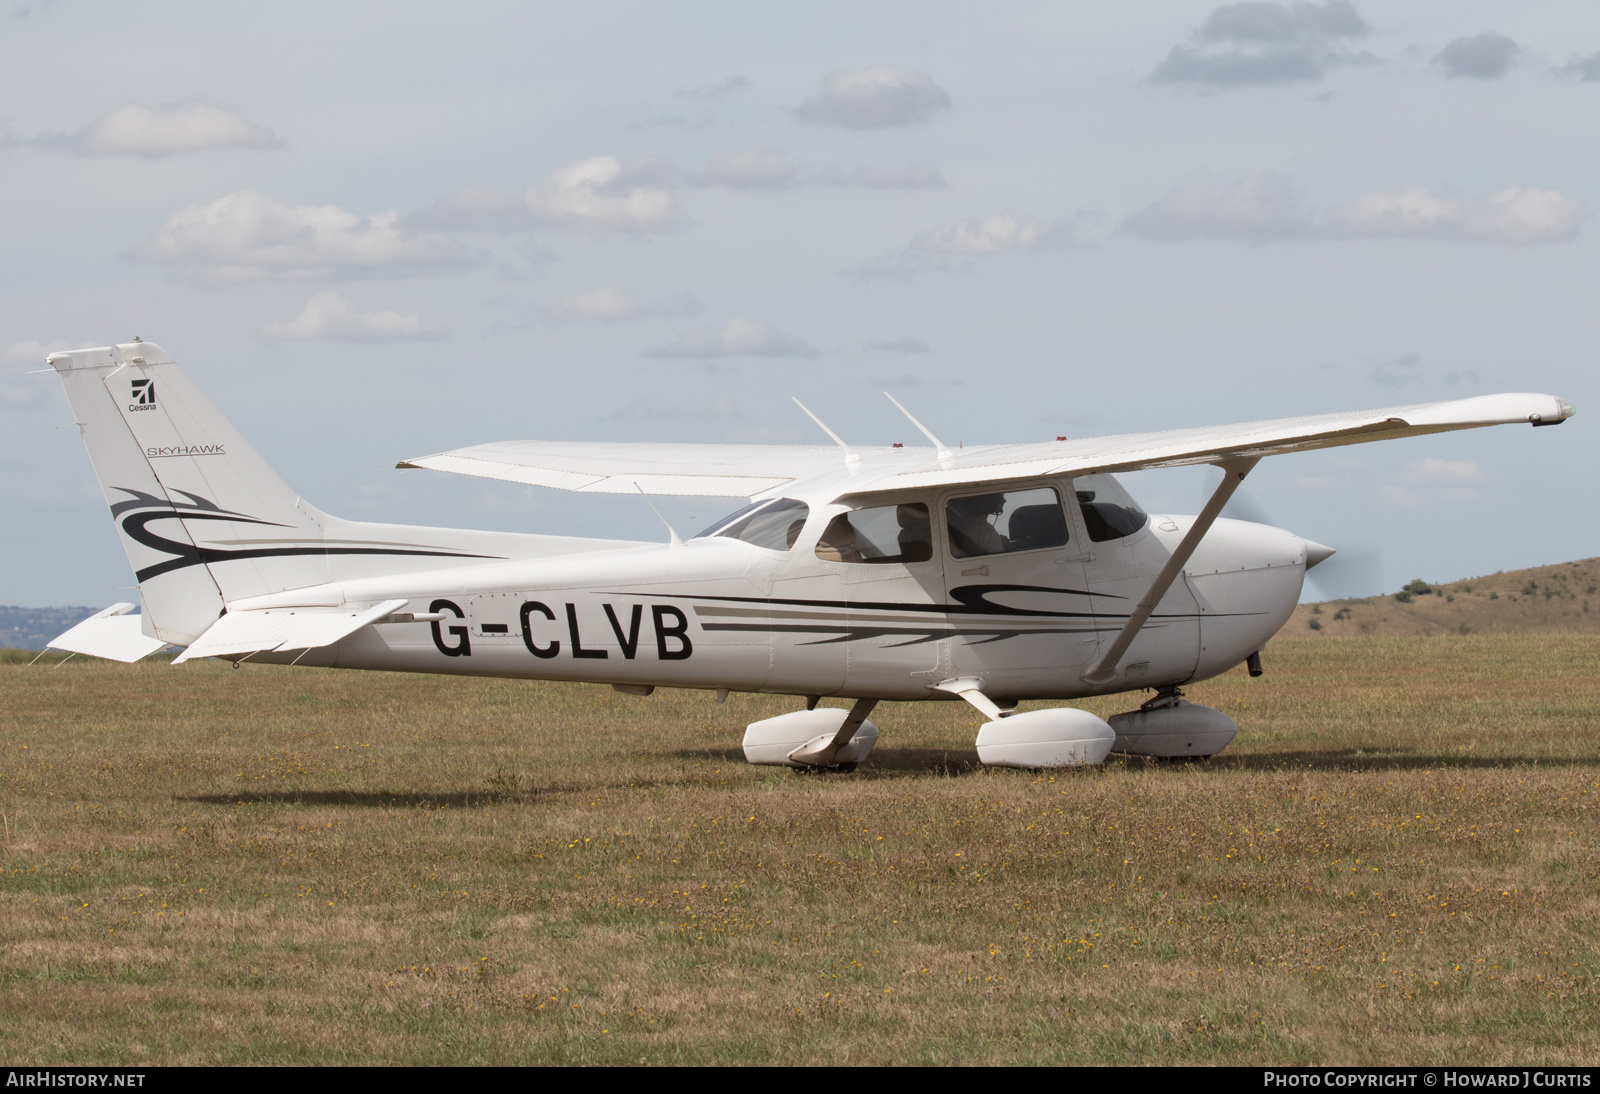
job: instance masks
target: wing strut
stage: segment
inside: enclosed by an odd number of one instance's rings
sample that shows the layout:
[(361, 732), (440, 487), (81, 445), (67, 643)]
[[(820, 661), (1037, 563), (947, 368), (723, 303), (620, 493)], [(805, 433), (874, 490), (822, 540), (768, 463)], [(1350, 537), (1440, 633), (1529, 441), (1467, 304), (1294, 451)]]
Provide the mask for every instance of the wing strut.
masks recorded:
[(1092, 684), (1103, 684), (1113, 679), (1117, 663), (1126, 652), (1152, 613), (1239, 485), (1256, 464), (1260, 456), (1221, 462), (1224, 478), (1141, 600), (1115, 640), (1098, 663), (1083, 676)]

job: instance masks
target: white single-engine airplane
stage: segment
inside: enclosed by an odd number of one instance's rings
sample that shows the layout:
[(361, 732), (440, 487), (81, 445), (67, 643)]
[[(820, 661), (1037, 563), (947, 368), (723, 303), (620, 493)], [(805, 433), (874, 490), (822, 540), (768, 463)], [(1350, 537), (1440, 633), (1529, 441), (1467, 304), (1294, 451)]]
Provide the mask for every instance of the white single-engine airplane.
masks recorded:
[[(751, 724), (743, 742), (750, 763), (845, 769), (868, 757), (879, 733), (867, 718), (877, 702), (962, 698), (990, 719), (977, 735), (978, 758), (991, 766), (1046, 767), (1101, 763), (1111, 750), (1155, 756), (1212, 756), (1238, 731), (1226, 714), (1181, 700), (1179, 688), (1245, 663), (1259, 676), (1259, 650), (1291, 615), (1306, 571), (1334, 552), (1273, 526), (1217, 518), (1239, 483), (1263, 456), (1505, 423), (1561, 424), (1575, 409), (1553, 395), (1515, 394), (1204, 428), (951, 450), (908, 414), (932, 448), (852, 448), (817, 421), (838, 446), (502, 441), (404, 461), (400, 465), (584, 492), (743, 497), (752, 501), (687, 542), (654, 543), (403, 526), (341, 520), (309, 505), (270, 468), (155, 343), (140, 342), (51, 354), (138, 581), (143, 614), (119, 603), (51, 642), (58, 648), (131, 662), (172, 644), (186, 648), (176, 657), (602, 683), (641, 697), (662, 686), (805, 696), (805, 709)], [(1112, 473), (1200, 464), (1220, 466), (1224, 478), (1198, 516), (1146, 515)], [(1108, 722), (1074, 707), (1010, 713), (1017, 700), (1064, 700), (1150, 688), (1156, 698)], [(854, 699), (850, 708), (817, 708), (822, 696)]]

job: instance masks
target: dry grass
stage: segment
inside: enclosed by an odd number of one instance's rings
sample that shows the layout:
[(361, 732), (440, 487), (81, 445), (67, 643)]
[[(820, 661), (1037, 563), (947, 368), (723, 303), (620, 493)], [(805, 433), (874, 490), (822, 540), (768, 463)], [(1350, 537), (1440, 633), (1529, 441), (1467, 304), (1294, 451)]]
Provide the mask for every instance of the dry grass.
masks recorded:
[(1399, 594), (1300, 605), (1279, 634), (1280, 639), (1311, 639), (1475, 634), (1482, 635), (1549, 633), (1600, 633), (1600, 557), (1440, 583), (1423, 580), (1428, 592), (1404, 590)]
[(1241, 720), (1242, 736), (1221, 759), (1196, 765), (1127, 761), (1049, 775), (977, 769), (971, 748), (977, 717), (959, 703), (880, 706), (884, 745), (855, 775), (808, 775), (743, 765), (737, 747), (744, 723), (796, 704), (741, 695), (719, 708), (702, 692), (629, 699), (601, 688), (216, 665), (1, 667), (0, 1054), (17, 1063), (1189, 1062), (1588, 1063), (1600, 1052), (1597, 839), (1600, 835), (1600, 637), (1544, 636), (1275, 643), (1261, 681), (1234, 674), (1190, 691)]

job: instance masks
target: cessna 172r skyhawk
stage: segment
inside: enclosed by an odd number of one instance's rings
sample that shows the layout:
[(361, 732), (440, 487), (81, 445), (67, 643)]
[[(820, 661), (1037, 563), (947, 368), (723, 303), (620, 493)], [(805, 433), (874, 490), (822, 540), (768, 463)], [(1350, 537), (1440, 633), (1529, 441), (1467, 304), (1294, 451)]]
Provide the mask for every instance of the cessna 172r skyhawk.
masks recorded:
[[(748, 761), (801, 767), (848, 767), (868, 756), (879, 732), (866, 718), (877, 702), (961, 698), (988, 717), (976, 740), (983, 763), (1033, 768), (1102, 762), (1111, 750), (1159, 756), (1210, 756), (1226, 746), (1238, 728), (1225, 714), (1181, 700), (1179, 688), (1246, 662), (1259, 675), (1259, 650), (1290, 616), (1307, 570), (1334, 552), (1282, 529), (1218, 517), (1231, 494), (1259, 460), (1271, 455), (1504, 423), (1560, 424), (1575, 410), (1553, 395), (1515, 394), (1204, 428), (951, 450), (912, 417), (931, 448), (863, 448), (806, 446), (508, 441), (402, 461), (401, 465), (576, 491), (750, 498), (750, 503), (686, 542), (654, 543), (402, 526), (341, 520), (314, 508), (282, 481), (155, 343), (140, 342), (51, 354), (138, 581), (143, 613), (120, 603), (54, 640), (54, 647), (131, 662), (172, 644), (190, 658), (603, 683), (642, 697), (658, 686), (803, 695), (806, 709), (751, 724), (743, 741)], [(1112, 473), (1201, 463), (1220, 467), (1224, 478), (1198, 516), (1146, 515)], [(1073, 707), (1010, 713), (1017, 700), (1061, 700), (1143, 689), (1157, 693), (1139, 709), (1105, 720)], [(822, 696), (855, 700), (849, 708), (817, 708)]]

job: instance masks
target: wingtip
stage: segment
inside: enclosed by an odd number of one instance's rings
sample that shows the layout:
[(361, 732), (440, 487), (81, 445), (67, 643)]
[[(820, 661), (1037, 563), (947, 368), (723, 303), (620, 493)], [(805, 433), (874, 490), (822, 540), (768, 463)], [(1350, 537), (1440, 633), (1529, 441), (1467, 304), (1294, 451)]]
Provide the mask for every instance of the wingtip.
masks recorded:
[(1553, 397), (1557, 407), (1556, 413), (1552, 415), (1530, 414), (1529, 421), (1534, 427), (1559, 425), (1576, 414), (1576, 409), (1574, 405), (1566, 400), (1559, 397)]

